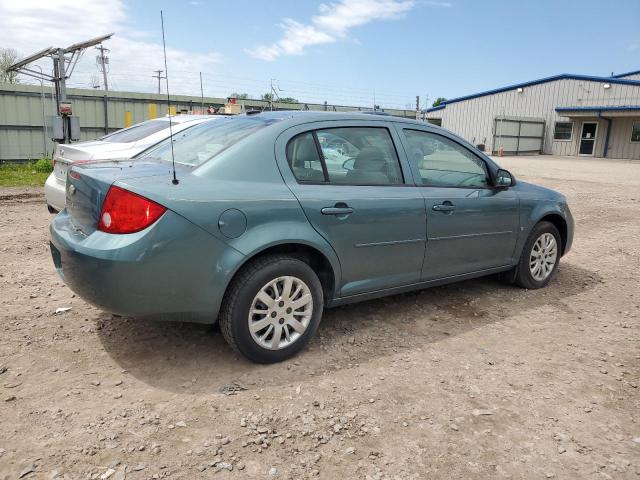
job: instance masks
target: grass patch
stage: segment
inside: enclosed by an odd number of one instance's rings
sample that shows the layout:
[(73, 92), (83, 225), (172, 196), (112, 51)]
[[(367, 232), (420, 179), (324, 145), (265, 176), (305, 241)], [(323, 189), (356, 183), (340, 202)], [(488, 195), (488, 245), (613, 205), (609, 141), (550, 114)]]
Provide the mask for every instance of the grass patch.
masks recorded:
[(18, 164), (0, 164), (0, 187), (27, 186), (43, 186), (47, 178), (53, 169), (52, 161), (46, 157), (37, 161)]

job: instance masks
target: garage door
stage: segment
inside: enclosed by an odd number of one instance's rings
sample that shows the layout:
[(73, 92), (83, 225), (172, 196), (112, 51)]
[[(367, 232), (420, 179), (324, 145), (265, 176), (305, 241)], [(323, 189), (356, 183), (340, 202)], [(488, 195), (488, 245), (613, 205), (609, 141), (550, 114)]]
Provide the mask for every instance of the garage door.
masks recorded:
[(544, 119), (527, 117), (499, 116), (494, 119), (494, 130), (492, 152), (497, 155), (500, 151), (506, 154), (513, 154), (511, 155), (542, 153), (545, 125)]

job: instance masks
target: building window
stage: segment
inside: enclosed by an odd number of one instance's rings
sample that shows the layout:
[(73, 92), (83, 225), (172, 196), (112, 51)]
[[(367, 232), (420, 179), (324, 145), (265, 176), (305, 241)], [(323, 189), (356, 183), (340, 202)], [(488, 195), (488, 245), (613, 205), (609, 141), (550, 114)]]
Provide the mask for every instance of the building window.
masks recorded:
[(633, 122), (632, 127), (631, 142), (640, 142), (640, 122)]
[(573, 122), (556, 122), (554, 132), (554, 140), (561, 141), (572, 141)]

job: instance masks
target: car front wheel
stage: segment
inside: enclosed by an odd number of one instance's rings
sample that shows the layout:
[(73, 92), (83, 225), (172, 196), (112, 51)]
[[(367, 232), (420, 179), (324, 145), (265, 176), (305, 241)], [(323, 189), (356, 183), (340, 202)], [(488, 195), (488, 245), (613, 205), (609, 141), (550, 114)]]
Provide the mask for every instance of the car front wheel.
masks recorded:
[(236, 350), (251, 360), (260, 363), (272, 363), (281, 361), (294, 355), (304, 348), (314, 334), (319, 324), (323, 309), (323, 293), (321, 284), (317, 276), (308, 264), (297, 258), (280, 255), (267, 255), (251, 262), (238, 273), (232, 282), (223, 302), (219, 320), (222, 333), (227, 342)]
[(560, 260), (562, 244), (561, 237), (557, 228), (550, 222), (543, 221), (535, 225), (529, 236), (523, 250), (520, 261), (516, 269), (515, 283), (524, 288), (531, 289), (536, 289), (544, 287), (551, 281), (557, 270)]

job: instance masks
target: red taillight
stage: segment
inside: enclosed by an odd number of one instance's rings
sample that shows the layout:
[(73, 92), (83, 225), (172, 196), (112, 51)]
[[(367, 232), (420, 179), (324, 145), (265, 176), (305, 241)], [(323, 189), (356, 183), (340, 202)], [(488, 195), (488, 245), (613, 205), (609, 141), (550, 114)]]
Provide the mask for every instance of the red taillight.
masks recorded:
[(111, 186), (103, 203), (98, 226), (99, 230), (109, 233), (120, 234), (134, 233), (144, 229), (153, 224), (166, 210), (166, 208), (144, 197), (116, 186)]

